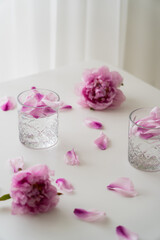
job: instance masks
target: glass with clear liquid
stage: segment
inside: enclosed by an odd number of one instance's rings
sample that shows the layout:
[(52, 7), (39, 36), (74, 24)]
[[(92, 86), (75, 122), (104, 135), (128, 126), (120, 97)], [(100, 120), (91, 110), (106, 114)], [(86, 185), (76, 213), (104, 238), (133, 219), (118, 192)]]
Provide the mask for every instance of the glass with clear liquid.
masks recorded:
[[(146, 127), (144, 123), (141, 119), (146, 121), (145, 119), (149, 114), (152, 109), (150, 108), (140, 108), (142, 109), (137, 109), (132, 112), (129, 117), (129, 124), (128, 145), (128, 158), (131, 165), (139, 170), (152, 172), (160, 170), (160, 125), (155, 127), (155, 124), (151, 122), (147, 122)], [(152, 120), (147, 120), (147, 121), (151, 121)]]
[(18, 95), (18, 114), (19, 126), (18, 124), (19, 132), (19, 138), (21, 143), (30, 148), (37, 149), (44, 149), (53, 146), (57, 143), (58, 139), (58, 115), (59, 103), (60, 99), (57, 93), (49, 90), (43, 89), (31, 89), (23, 92)]

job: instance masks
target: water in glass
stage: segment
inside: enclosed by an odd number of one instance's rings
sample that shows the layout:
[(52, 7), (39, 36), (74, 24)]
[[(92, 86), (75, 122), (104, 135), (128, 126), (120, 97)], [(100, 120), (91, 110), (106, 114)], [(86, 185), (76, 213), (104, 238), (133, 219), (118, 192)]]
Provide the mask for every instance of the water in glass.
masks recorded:
[(58, 113), (55, 113), (49, 116), (37, 118), (35, 118), (30, 115), (23, 113), (25, 112), (20, 111), (18, 112), (19, 120), (19, 137), (21, 142), (25, 145), (31, 148), (47, 148), (56, 144), (57, 143), (58, 135)]

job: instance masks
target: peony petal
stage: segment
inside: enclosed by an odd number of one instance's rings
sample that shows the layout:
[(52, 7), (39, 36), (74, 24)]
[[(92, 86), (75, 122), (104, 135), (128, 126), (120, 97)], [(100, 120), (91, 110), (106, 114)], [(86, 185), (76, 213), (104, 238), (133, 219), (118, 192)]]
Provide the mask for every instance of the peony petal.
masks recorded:
[(31, 111), (30, 112), (29, 114), (35, 118), (37, 118), (38, 120), (38, 118), (52, 115), (57, 112), (50, 107), (46, 107), (48, 106), (40, 108), (35, 108)]
[(13, 173), (17, 173), (18, 171), (23, 170), (24, 166), (24, 162), (23, 157), (20, 157), (12, 159), (9, 160), (11, 168), (12, 168)]
[(60, 103), (55, 100), (56, 101), (52, 100), (52, 101), (47, 99), (47, 98), (44, 97), (41, 102), (42, 104), (42, 105), (50, 107), (54, 109), (58, 109), (60, 105)]
[(52, 102), (56, 102), (57, 100), (57, 96), (55, 95), (51, 92), (49, 93), (48, 94), (44, 96), (44, 99), (49, 101)]
[(152, 138), (152, 137), (160, 135), (160, 108), (158, 107), (154, 107), (151, 111), (149, 115), (150, 116), (143, 117), (145, 118), (140, 119), (135, 122), (136, 123), (131, 129), (129, 133), (144, 139), (146, 140)]
[(96, 129), (102, 129), (103, 127), (102, 123), (98, 121), (88, 118), (86, 120), (85, 118), (85, 123), (88, 127)]
[(41, 117), (49, 116), (55, 113), (59, 107), (59, 102), (57, 102), (56, 97), (53, 93), (50, 93), (46, 95), (41, 94), (35, 87), (30, 88), (32, 89), (31, 94), (27, 96), (25, 100), (24, 105), (21, 110), (22, 111), (27, 113), (35, 118), (43, 118)]
[(109, 141), (107, 137), (104, 133), (101, 133), (100, 137), (99, 137), (93, 142), (96, 144), (99, 149), (103, 150), (107, 149), (109, 142)]
[(159, 107), (155, 107), (151, 110), (150, 115), (152, 119), (160, 119), (160, 108)]
[(132, 182), (129, 178), (122, 177), (120, 178), (119, 178), (114, 182), (110, 184), (107, 186), (108, 190), (111, 190), (116, 192), (124, 196), (129, 197), (133, 197), (137, 195), (137, 193), (134, 189), (134, 186)]
[(137, 234), (130, 231), (130, 230), (123, 226), (117, 226), (116, 229), (116, 233), (118, 237), (119, 240), (138, 240), (138, 236)]
[(56, 180), (56, 183), (60, 189), (60, 190), (68, 192), (72, 192), (74, 189), (71, 183), (64, 178), (60, 178)]
[(14, 98), (13, 97), (9, 97), (5, 96), (4, 98), (3, 96), (0, 100), (0, 107), (3, 111), (7, 111), (12, 110), (16, 107), (16, 102)]
[(123, 78), (122, 77), (118, 72), (114, 71), (112, 71), (111, 74), (112, 78), (112, 82), (113, 86), (117, 87), (121, 87), (120, 86), (123, 82)]
[(105, 218), (106, 214), (105, 212), (97, 211), (88, 211), (84, 209), (75, 208), (73, 212), (76, 216), (77, 217), (82, 220), (89, 222), (93, 222), (99, 220), (101, 220)]
[(37, 99), (34, 97), (28, 96), (30, 97), (25, 100), (27, 101), (25, 101), (23, 106), (21, 110), (23, 112), (29, 112), (34, 108), (36, 107), (38, 103), (37, 104)]
[(60, 111), (67, 110), (73, 109), (72, 108), (72, 106), (70, 105), (64, 105), (60, 107)]
[(123, 93), (120, 89), (117, 89), (115, 96), (112, 103), (109, 107), (110, 109), (114, 109), (118, 107), (122, 104), (122, 102), (126, 100), (126, 98)]
[(77, 155), (74, 150), (73, 148), (72, 150), (67, 152), (65, 156), (65, 158), (66, 164), (71, 165), (79, 165), (79, 163), (80, 163)]
[(39, 103), (42, 99), (43, 99), (44, 95), (38, 92), (36, 94), (35, 92), (35, 97)]

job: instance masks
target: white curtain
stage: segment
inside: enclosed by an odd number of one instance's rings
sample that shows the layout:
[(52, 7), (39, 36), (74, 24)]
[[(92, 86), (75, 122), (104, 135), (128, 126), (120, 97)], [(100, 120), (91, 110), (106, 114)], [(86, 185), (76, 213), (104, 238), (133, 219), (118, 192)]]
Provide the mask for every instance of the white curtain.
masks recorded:
[(0, 81), (3, 81), (30, 74), (36, 73), (64, 65), (72, 64), (87, 60), (94, 59), (101, 60), (113, 65), (121, 67), (144, 80), (160, 88), (159, 79), (160, 49), (159, 45), (160, 33), (159, 23), (160, 25), (160, 0), (150, 0), (0, 0)]
[(147, 82), (159, 88), (160, 88), (160, 28), (160, 0), (128, 0), (128, 11), (127, 30), (125, 50), (125, 55), (123, 68), (142, 79)]
[(42, 0), (0, 0), (0, 79), (1, 81), (10, 79), (35, 73), (49, 69), (54, 67), (55, 42), (56, 16), (56, 1)]
[(115, 65), (118, 65), (119, 61), (119, 43), (120, 11), (120, 3), (123, 1), (117, 0), (62, 0), (58, 0), (57, 23), (57, 31), (56, 54), (56, 64), (61, 65), (89, 59), (96, 59), (103, 60)]

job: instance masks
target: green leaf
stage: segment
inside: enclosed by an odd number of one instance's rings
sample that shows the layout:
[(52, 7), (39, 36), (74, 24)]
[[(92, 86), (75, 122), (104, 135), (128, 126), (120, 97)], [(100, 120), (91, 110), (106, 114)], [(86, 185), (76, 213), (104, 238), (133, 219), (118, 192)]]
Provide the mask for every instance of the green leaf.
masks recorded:
[(2, 201), (7, 200), (11, 198), (10, 194), (6, 194), (0, 197), (0, 201)]

